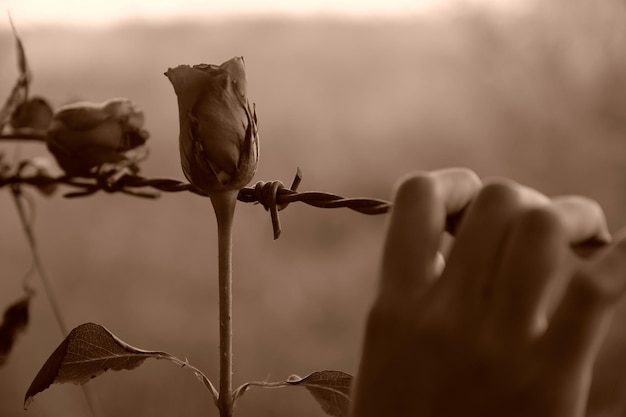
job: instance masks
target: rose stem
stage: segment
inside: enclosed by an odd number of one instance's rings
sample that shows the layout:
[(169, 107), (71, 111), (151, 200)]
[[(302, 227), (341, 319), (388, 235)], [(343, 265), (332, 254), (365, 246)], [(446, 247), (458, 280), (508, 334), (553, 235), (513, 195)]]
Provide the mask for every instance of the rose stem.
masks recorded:
[(217, 220), (218, 234), (218, 264), (220, 339), (220, 391), (218, 405), (220, 412), (220, 417), (231, 417), (233, 413), (232, 386), (232, 228), (238, 191), (224, 191), (226, 192), (215, 193), (210, 196)]

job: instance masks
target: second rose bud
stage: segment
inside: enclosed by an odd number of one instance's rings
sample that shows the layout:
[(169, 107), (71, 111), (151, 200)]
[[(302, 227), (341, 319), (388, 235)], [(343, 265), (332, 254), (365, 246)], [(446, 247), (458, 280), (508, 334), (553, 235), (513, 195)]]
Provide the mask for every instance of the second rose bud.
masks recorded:
[(144, 119), (143, 112), (130, 100), (123, 98), (116, 98), (102, 103), (80, 102), (60, 107), (54, 114), (48, 131), (47, 140), (48, 148), (55, 157), (61, 168), (69, 175), (84, 175), (90, 173), (93, 169), (106, 164), (119, 164), (129, 167), (134, 167), (134, 160), (127, 158), (127, 152), (144, 144), (150, 135), (143, 129)]

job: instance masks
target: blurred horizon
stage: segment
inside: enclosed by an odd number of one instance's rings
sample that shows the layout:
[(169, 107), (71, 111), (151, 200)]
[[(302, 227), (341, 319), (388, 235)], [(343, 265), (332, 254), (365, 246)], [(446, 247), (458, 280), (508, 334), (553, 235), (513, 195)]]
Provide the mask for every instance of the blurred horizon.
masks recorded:
[[(350, 197), (392, 198), (394, 183), (407, 172), (465, 165), (484, 177), (507, 176), (550, 195), (583, 194), (595, 199), (605, 208), (612, 231), (626, 223), (626, 55), (626, 22), (619, 1), (608, 1), (601, 7), (585, 0), (553, 1), (526, 14), (495, 14), (472, 8), (442, 18), (423, 15), (384, 19), (241, 17), (205, 21), (127, 22), (109, 26), (21, 26), (19, 14), (12, 15), (22, 39), (33, 76), (31, 94), (47, 97), (54, 107), (78, 100), (103, 101), (113, 97), (129, 97), (145, 111), (151, 156), (141, 165), (143, 176), (183, 178), (178, 159), (178, 114), (175, 95), (163, 72), (176, 64), (220, 63), (238, 54), (245, 57), (250, 101), (256, 103), (261, 139), (260, 165), (253, 182), (279, 179), (288, 186), (298, 166), (305, 172), (300, 191), (320, 190)], [(163, 350), (188, 359), (217, 383), (217, 352), (216, 231), (209, 201), (190, 194), (164, 194), (156, 201), (106, 194), (71, 201), (60, 196), (65, 188), (49, 199), (27, 189), (36, 206), (36, 232), (40, 251), (70, 327), (90, 321), (104, 325), (122, 339), (139, 348)], [(251, 380), (278, 380), (323, 369), (356, 370), (365, 314), (374, 294), (386, 216), (367, 216), (344, 209), (322, 210), (294, 203), (281, 213), (283, 236), (273, 242), (269, 214), (257, 205), (238, 205), (234, 241), (235, 384)], [(88, 383), (95, 388), (106, 416), (161, 417), (216, 415), (209, 397), (191, 373), (161, 361), (148, 361), (133, 372), (110, 372)], [(23, 417), (21, 399), (36, 372), (62, 339), (41, 288), (33, 302), (31, 322), (5, 367), (0, 369), (0, 417)], [(31, 266), (30, 254), (9, 194), (1, 191), (0, 308), (22, 295), (21, 279)], [(258, 390), (251, 390), (239, 403), (237, 415), (263, 417), (290, 415), (320, 417), (324, 414), (304, 390)], [(30, 417), (85, 416), (86, 409), (79, 387), (57, 384), (38, 396), (28, 412)], [(6, 97), (16, 78), (15, 44), (7, 21), (0, 25), (0, 99)], [(9, 158), (48, 155), (44, 145), (1, 143), (0, 150)], [(626, 374), (626, 361), (602, 365), (618, 376)]]
[(135, 0), (93, 0), (83, 1), (67, 0), (51, 2), (46, 0), (4, 0), (4, 7), (22, 27), (47, 25), (96, 26), (109, 26), (133, 22), (164, 23), (168, 21), (180, 19), (228, 19), (245, 17), (254, 19), (271, 17), (300, 18), (380, 19), (424, 16), (428, 17), (443, 16), (456, 12), (460, 9), (471, 9), (507, 13), (518, 13), (530, 9), (535, 0), (327, 0), (300, 0), (296, 2), (285, 0), (262, 1), (254, 0), (208, 1), (188, 0), (180, 0), (176, 2)]

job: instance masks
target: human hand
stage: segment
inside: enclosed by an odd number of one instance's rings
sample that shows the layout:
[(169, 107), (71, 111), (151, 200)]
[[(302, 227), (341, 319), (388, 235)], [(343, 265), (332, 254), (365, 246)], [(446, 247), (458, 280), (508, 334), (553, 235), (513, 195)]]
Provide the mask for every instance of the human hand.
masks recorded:
[[(580, 417), (584, 414), (594, 362), (608, 325), (626, 286), (626, 239), (621, 239), (587, 259), (576, 261), (570, 246), (590, 240), (608, 242), (610, 238), (602, 211), (595, 202), (581, 197), (564, 197), (551, 200), (535, 191), (514, 183), (501, 181), (485, 185), (470, 171), (457, 169), (412, 176), (403, 182), (397, 191), (384, 252), (379, 293), (368, 318), (363, 354), (355, 388), (353, 416), (435, 417), (466, 416)], [(463, 217), (445, 268), (438, 252), (447, 217), (463, 212)]]

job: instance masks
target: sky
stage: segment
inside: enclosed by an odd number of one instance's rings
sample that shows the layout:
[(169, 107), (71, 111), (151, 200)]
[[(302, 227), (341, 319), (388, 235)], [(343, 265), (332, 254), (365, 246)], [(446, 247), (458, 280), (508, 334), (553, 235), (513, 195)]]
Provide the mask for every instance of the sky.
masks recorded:
[(180, 17), (200, 17), (209, 16), (270, 14), (275, 13), (302, 16), (321, 14), (352, 17), (375, 16), (404, 16), (408, 14), (440, 14), (460, 4), (475, 6), (483, 6), (503, 10), (516, 10), (533, 0), (174, 0), (22, 0), (0, 0), (1, 9), (10, 10), (14, 19), (24, 25), (50, 24), (105, 25), (135, 18), (151, 20), (165, 20)]

